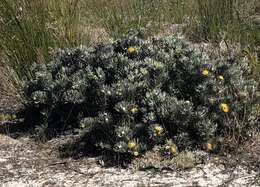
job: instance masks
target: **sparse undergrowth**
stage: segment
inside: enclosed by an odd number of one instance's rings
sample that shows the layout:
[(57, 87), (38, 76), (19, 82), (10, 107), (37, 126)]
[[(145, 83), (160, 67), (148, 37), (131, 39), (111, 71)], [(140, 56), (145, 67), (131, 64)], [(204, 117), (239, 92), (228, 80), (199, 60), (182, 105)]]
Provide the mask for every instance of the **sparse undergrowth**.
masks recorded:
[(219, 152), (224, 138), (229, 138), (238, 144), (249, 137), (252, 131), (257, 128), (259, 117), (257, 107), (257, 102), (259, 95), (256, 82), (247, 78), (251, 72), (247, 61), (240, 62), (230, 56), (213, 59), (204, 56), (192, 50), (188, 43), (179, 38), (171, 37), (160, 39), (144, 40), (141, 33), (134, 33), (110, 44), (100, 45), (94, 48), (81, 48), (62, 50), (57, 51), (56, 57), (51, 63), (37, 65), (34, 69), (33, 80), (27, 83), (24, 88), (24, 94), (26, 102), (25, 121), (33, 126), (37, 134), (49, 138), (64, 132), (69, 133), (79, 132), (85, 134), (87, 143), (101, 150), (105, 150), (124, 155), (122, 158), (138, 157), (157, 145), (161, 145), (160, 154), (166, 157), (176, 156), (183, 150), (194, 150), (205, 149), (211, 152)]

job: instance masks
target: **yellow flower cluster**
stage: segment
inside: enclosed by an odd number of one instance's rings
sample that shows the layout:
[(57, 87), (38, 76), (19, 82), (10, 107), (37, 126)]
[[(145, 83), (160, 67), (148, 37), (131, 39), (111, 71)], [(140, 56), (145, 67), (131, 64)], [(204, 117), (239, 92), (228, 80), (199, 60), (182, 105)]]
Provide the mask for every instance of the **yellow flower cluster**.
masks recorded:
[[(228, 104), (224, 103), (221, 103), (219, 106), (220, 110), (225, 113), (228, 113), (229, 112), (229, 108)], [(207, 69), (203, 69), (205, 70), (202, 70), (201, 74), (204, 76), (208, 76), (209, 74), (209, 70)], [(224, 77), (223, 75), (219, 75), (217, 78), (219, 79), (217, 80), (224, 81)], [(209, 99), (209, 101), (212, 105), (214, 103), (213, 100), (214, 99)]]
[(224, 76), (220, 75), (219, 74), (218, 78), (220, 81), (224, 81)]
[(136, 147), (136, 143), (135, 142), (131, 140), (130, 142), (129, 140), (127, 147), (130, 149), (132, 149)]
[(205, 69), (203, 70), (201, 71), (203, 72), (201, 72), (203, 76), (208, 76), (209, 74), (209, 70)]
[(165, 147), (168, 152), (172, 155), (176, 155), (178, 153), (177, 148), (175, 145), (169, 145)]
[(213, 149), (213, 145), (211, 143), (207, 143), (206, 146), (207, 151), (212, 151)]
[(154, 126), (154, 130), (157, 135), (161, 135), (163, 132), (163, 127), (161, 125), (157, 124)]
[(133, 152), (132, 153), (135, 157), (139, 156), (139, 153), (136, 149), (136, 142), (132, 140), (130, 140), (127, 145), (128, 149), (129, 149)]
[(133, 154), (133, 155), (137, 157), (139, 154), (139, 152), (138, 151), (134, 151)]
[(138, 112), (138, 108), (135, 106), (133, 106), (130, 110), (130, 111), (132, 114), (136, 114)]
[(127, 50), (128, 53), (131, 54), (138, 52), (137, 51), (137, 49), (133, 47), (129, 47)]
[(228, 104), (224, 103), (221, 103), (219, 106), (220, 110), (225, 113), (228, 113), (229, 112), (229, 108)]

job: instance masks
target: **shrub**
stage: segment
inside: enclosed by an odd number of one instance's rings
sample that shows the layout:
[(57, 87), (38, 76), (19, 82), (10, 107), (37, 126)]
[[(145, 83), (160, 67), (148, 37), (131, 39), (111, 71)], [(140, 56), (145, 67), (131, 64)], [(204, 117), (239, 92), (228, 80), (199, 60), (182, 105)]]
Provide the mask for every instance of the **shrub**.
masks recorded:
[(28, 82), (24, 88), (24, 95), (26, 99), (26, 120), (42, 132), (50, 137), (65, 131), (78, 129), (87, 134), (92, 144), (100, 148), (120, 153), (128, 153), (137, 156), (159, 144), (164, 144), (170, 141), (175, 150), (174, 154), (184, 149), (196, 149), (207, 143), (212, 151), (211, 140), (227, 135), (235, 138), (239, 141), (249, 136), (250, 130), (256, 127), (258, 118), (255, 107), (257, 98), (256, 91), (257, 83), (247, 78), (250, 72), (247, 62), (240, 62), (231, 57), (223, 57), (216, 59), (210, 59), (194, 51), (189, 44), (180, 38), (172, 37), (158, 39), (144, 40), (141, 33), (134, 33), (122, 39), (106, 45), (100, 45), (94, 48), (87, 48), (83, 47), (74, 49), (59, 50), (51, 63), (37, 65), (34, 69), (34, 77), (32, 81)]

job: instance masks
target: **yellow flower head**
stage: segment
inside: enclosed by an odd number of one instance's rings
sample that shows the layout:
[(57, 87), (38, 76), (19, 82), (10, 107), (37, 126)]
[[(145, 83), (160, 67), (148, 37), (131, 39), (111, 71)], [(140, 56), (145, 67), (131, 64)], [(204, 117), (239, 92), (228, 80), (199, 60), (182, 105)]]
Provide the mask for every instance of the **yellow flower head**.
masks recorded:
[(133, 155), (137, 157), (139, 154), (139, 152), (138, 151), (134, 151), (133, 154)]
[(208, 101), (210, 104), (214, 104), (215, 101), (214, 98), (209, 98)]
[(133, 149), (136, 145), (137, 144), (133, 141), (129, 141), (127, 146), (129, 149)]
[(213, 149), (213, 145), (211, 143), (207, 143), (206, 146), (207, 151), (212, 151)]
[(202, 75), (207, 76), (209, 75), (209, 71), (206, 69), (205, 68), (202, 72)]
[(130, 111), (132, 114), (136, 114), (138, 112), (138, 108), (134, 106), (135, 107), (132, 107)]
[(12, 120), (14, 120), (18, 117), (14, 114), (12, 114), (11, 117)]
[(5, 121), (5, 116), (2, 114), (0, 114), (0, 121)]
[(137, 51), (136, 48), (132, 47), (129, 47), (127, 50), (128, 53), (131, 54), (136, 52)]
[(225, 103), (221, 103), (219, 107), (221, 111), (225, 113), (229, 112), (229, 106)]
[(224, 80), (224, 76), (220, 75), (218, 77), (219, 80), (223, 81)]
[(87, 127), (86, 126), (84, 123), (80, 123), (79, 127), (83, 129)]
[(11, 120), (11, 115), (7, 114), (6, 113), (5, 117), (7, 121)]
[(177, 155), (177, 148), (175, 146), (171, 146), (169, 150), (171, 154), (175, 155), (176, 153)]
[(163, 131), (163, 127), (158, 124), (157, 123), (154, 127), (155, 132), (160, 135), (160, 133), (161, 135)]

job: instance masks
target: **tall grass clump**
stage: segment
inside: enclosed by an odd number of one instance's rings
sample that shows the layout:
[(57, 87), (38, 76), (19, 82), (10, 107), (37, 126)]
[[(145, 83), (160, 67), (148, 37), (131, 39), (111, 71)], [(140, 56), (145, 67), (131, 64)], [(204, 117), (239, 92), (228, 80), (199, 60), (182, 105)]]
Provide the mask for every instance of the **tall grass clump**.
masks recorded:
[(79, 0), (58, 0), (54, 1), (46, 0), (0, 0), (0, 51), (8, 58), (4, 60), (1, 60), (1, 64), (7, 65), (14, 69), (14, 70), (20, 79), (31, 79), (31, 64), (35, 62), (38, 63), (43, 63), (50, 60), (50, 51), (54, 48), (61, 48), (78, 45), (81, 38), (80, 34), (81, 34), (79, 26), (80, 20), (80, 12), (78, 11)]
[(164, 23), (165, 22), (177, 24), (182, 24), (186, 22), (186, 19), (188, 19), (188, 17), (192, 16), (193, 11), (194, 13), (195, 0), (165, 0), (167, 1), (163, 1), (162, 7), (160, 12), (163, 16)]
[(85, 2), (85, 9), (93, 23), (102, 27), (115, 39), (119, 38), (125, 34), (131, 29), (147, 28), (154, 33), (162, 29), (165, 24), (182, 24), (187, 25), (188, 34), (194, 39), (212, 41), (219, 41), (223, 39), (228, 39), (234, 42), (240, 42), (243, 47), (248, 45), (253, 46), (259, 45), (259, 29), (252, 22), (251, 15), (253, 15), (256, 8), (260, 3), (256, 0), (244, 1), (246, 0), (225, 0), (221, 1), (215, 0), (137, 0), (126, 1), (128, 0), (112, 0), (108, 1), (102, 0), (99, 1), (89, 0)]
[(191, 24), (196, 27), (193, 27), (193, 33), (196, 38), (203, 39), (210, 41), (219, 41), (223, 39), (228, 39), (234, 42), (240, 42), (244, 48), (247, 45), (256, 46), (254, 45), (259, 45), (260, 39), (259, 37), (260, 33), (259, 28), (255, 27), (252, 23), (250, 19), (250, 14), (253, 14), (253, 8), (260, 2), (253, 0), (248, 1), (240, 0), (224, 0), (220, 1), (216, 0), (196, 0), (196, 15)]
[(89, 11), (96, 24), (99, 24), (106, 29), (113, 38), (120, 38), (125, 34), (131, 29), (136, 30), (142, 28), (147, 28), (154, 33), (160, 30), (165, 23), (183, 23), (185, 15), (190, 14), (191, 5), (193, 1), (181, 0), (133, 0), (129, 1), (125, 0), (113, 0), (109, 1), (101, 0), (97, 1), (93, 0), (87, 0), (85, 6)]
[(113, 38), (117, 38), (124, 35), (128, 31), (131, 29), (139, 29), (145, 27), (147, 23), (151, 21), (155, 24), (161, 22), (161, 16), (157, 13), (160, 9), (161, 4), (161, 0), (156, 1), (154, 0), (134, 0), (130, 1), (122, 0), (113, 0), (109, 1), (101, 0), (97, 1), (93, 0), (89, 0), (86, 5), (89, 9), (94, 19), (93, 21), (96, 22), (99, 20), (100, 25), (105, 28)]

